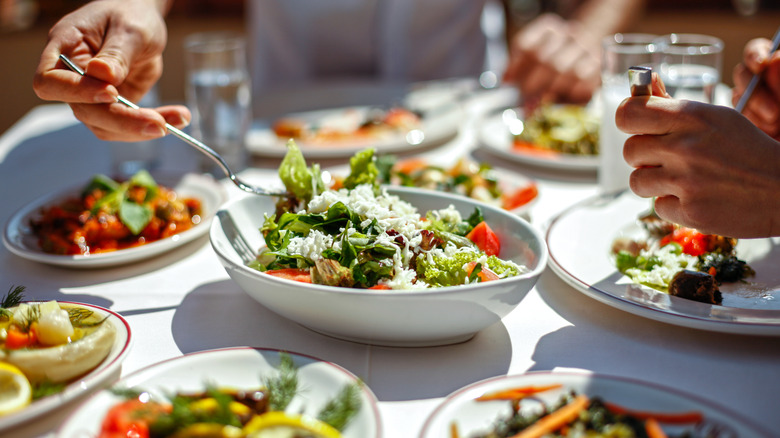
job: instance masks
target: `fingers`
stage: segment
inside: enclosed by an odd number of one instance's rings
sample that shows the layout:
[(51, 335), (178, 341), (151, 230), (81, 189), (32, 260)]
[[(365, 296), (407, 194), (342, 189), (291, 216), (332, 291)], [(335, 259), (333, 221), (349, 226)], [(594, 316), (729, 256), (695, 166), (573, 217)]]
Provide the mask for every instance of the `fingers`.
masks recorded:
[(684, 103), (677, 100), (653, 96), (640, 96), (626, 98), (618, 107), (615, 117), (617, 127), (624, 132), (631, 134), (652, 134), (657, 135), (668, 134), (677, 123), (677, 119), (681, 116), (680, 111)]
[(667, 98), (672, 98), (667, 92), (664, 83), (660, 77), (657, 72), (653, 72), (651, 76), (652, 78), (652, 95), (655, 96)]
[(750, 41), (746, 44), (743, 50), (743, 63), (748, 70), (753, 73), (758, 74), (763, 70), (765, 61), (769, 56), (772, 42), (764, 38), (758, 38)]

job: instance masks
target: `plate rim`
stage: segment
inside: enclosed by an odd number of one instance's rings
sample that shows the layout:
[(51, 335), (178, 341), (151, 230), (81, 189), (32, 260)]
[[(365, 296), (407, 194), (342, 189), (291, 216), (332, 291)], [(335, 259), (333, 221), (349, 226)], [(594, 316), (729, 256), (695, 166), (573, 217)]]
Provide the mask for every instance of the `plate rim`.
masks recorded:
[[(196, 184), (187, 185), (187, 187), (197, 187), (199, 191), (212, 195), (217, 202), (212, 211), (202, 217), (201, 222), (195, 226), (175, 235), (139, 246), (108, 252), (89, 255), (59, 255), (46, 253), (41, 250), (17, 243), (16, 237), (30, 235), (22, 232), (23, 222), (35, 214), (40, 208), (54, 204), (56, 200), (73, 193), (84, 187), (85, 183), (76, 184), (35, 198), (16, 210), (7, 220), (3, 229), (2, 241), (8, 251), (19, 257), (27, 260), (50, 265), (75, 268), (100, 268), (135, 262), (167, 252), (192, 241), (208, 233), (210, 222), (227, 199), (227, 194), (219, 182), (210, 180), (204, 175), (192, 173), (175, 176), (180, 184), (188, 179), (197, 180)], [(152, 173), (155, 180), (164, 184), (165, 175), (159, 176)]]
[(580, 370), (568, 369), (559, 371), (555, 370), (532, 370), (521, 373), (504, 375), (491, 377), (474, 382), (457, 389), (446, 396), (427, 417), (418, 438), (428, 438), (429, 429), (438, 415), (454, 400), (461, 395), (477, 388), (505, 380), (524, 379), (533, 379), (537, 377), (559, 377), (573, 379), (579, 382), (598, 380), (616, 383), (620, 385), (640, 386), (663, 392), (678, 398), (686, 399), (697, 404), (703, 405), (727, 415), (733, 419), (740, 422), (742, 426), (749, 428), (767, 438), (772, 435), (762, 427), (743, 415), (725, 406), (701, 396), (660, 383), (639, 378), (596, 372), (588, 370)]
[[(460, 122), (466, 115), (462, 102), (459, 98), (457, 93), (453, 91), (452, 100), (436, 108), (436, 115), (426, 121), (423, 117), (420, 129), (427, 135), (420, 144), (413, 144), (403, 140), (404, 136), (399, 134), (396, 139), (388, 142), (381, 139), (368, 139), (357, 144), (312, 146), (299, 142), (299, 147), (306, 157), (317, 159), (326, 159), (347, 158), (368, 147), (374, 147), (378, 153), (390, 153), (411, 152), (432, 147), (434, 145), (456, 137), (460, 131)], [(357, 108), (376, 105), (362, 103), (349, 105), (330, 105), (323, 108), (298, 110), (254, 120), (253, 125), (269, 125), (256, 128), (251, 128), (246, 140), (247, 149), (251, 155), (260, 157), (283, 158), (286, 153), (285, 142), (276, 138), (270, 127), (271, 122), (275, 119), (284, 117), (288, 114), (319, 111), (340, 110), (351, 108)], [(403, 85), (406, 96), (421, 89), (414, 88), (414, 84), (405, 84), (377, 82), (356, 85), (355, 89), (360, 90), (367, 86), (376, 90), (394, 90)], [(262, 136), (266, 135), (274, 139), (273, 145), (262, 140), (256, 141), (253, 137), (258, 135)], [(428, 134), (431, 129), (430, 125), (436, 127), (446, 123), (446, 129), (432, 129), (434, 135), (428, 138)], [(320, 90), (315, 85), (314, 90)]]
[[(494, 136), (489, 135), (489, 131), (497, 125), (505, 126), (501, 120), (501, 114), (507, 110), (512, 110), (516, 111), (520, 108), (514, 107), (496, 109), (483, 116), (480, 122), (478, 134), (479, 143), (488, 151), (495, 155), (508, 159), (513, 162), (547, 169), (577, 171), (584, 172), (597, 172), (599, 165), (599, 156), (582, 156), (566, 154), (559, 154), (563, 160), (559, 161), (535, 157), (528, 154), (516, 153), (509, 150), (507, 146), (493, 140)], [(511, 134), (506, 130), (507, 136)]]
[[(550, 243), (551, 236), (559, 222), (566, 216), (579, 209), (606, 199), (611, 202), (631, 192), (627, 189), (622, 191), (594, 195), (578, 202), (562, 211), (549, 221), (545, 234), (545, 240), (548, 250), (548, 264), (553, 272), (566, 283), (585, 295), (614, 308), (645, 318), (674, 325), (703, 330), (735, 334), (770, 336), (780, 336), (780, 324), (754, 321), (733, 321), (709, 319), (695, 315), (690, 315), (659, 308), (651, 307), (620, 297), (595, 287), (569, 271), (557, 258)], [(779, 318), (780, 311), (775, 311)]]
[[(82, 377), (68, 384), (62, 392), (45, 397), (33, 402), (22, 410), (0, 417), (0, 432), (25, 423), (61, 407), (90, 391), (95, 391), (109, 384), (108, 380), (114, 373), (118, 371), (131, 350), (134, 340), (130, 326), (127, 320), (117, 312), (104, 307), (88, 303), (60, 300), (56, 300), (58, 304), (68, 304), (92, 308), (105, 313), (108, 317), (115, 318), (115, 327), (124, 328), (125, 338), (124, 344), (120, 346), (116, 355), (109, 363), (102, 362), (94, 369)], [(30, 300), (24, 303), (42, 303), (46, 301)], [(117, 336), (112, 350), (121, 342)], [(36, 406), (35, 412), (30, 412), (30, 406)]]
[[(285, 353), (326, 365), (342, 373), (350, 380), (358, 382), (363, 381), (353, 373), (341, 365), (308, 354), (268, 347), (236, 346), (195, 351), (178, 356), (164, 359), (134, 371), (114, 382), (110, 386), (121, 385), (139, 378), (146, 380), (149, 376), (143, 378), (144, 374), (153, 373), (157, 369), (163, 369), (172, 363), (179, 362), (185, 362), (196, 356), (219, 356), (234, 352), (247, 352), (252, 351), (259, 352), (262, 356), (262, 352), (278, 354)], [(108, 389), (103, 389), (94, 393), (75, 410), (69, 414), (65, 420), (58, 426), (55, 432), (55, 436), (64, 438), (64, 432), (66, 428), (74, 419), (79, 412), (85, 409), (100, 396), (105, 394)], [(382, 438), (382, 421), (376, 396), (367, 384), (363, 383), (360, 390), (370, 401), (370, 406), (376, 420), (375, 425), (375, 438)], [(138, 385), (138, 381), (131, 386)]]

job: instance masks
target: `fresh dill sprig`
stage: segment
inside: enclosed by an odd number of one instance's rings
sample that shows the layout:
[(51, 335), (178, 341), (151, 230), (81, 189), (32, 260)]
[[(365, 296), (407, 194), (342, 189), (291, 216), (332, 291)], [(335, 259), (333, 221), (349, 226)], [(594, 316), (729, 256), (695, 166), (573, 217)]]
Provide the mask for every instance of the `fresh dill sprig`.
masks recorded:
[(109, 316), (107, 315), (103, 318), (97, 321), (91, 322), (86, 322), (85, 320), (92, 316), (95, 313), (93, 311), (85, 308), (71, 308), (67, 310), (70, 321), (73, 326), (82, 328), (98, 326), (108, 319)]
[(298, 391), (298, 381), (297, 370), (294, 365), (292, 357), (288, 354), (284, 353), (280, 353), (280, 364), (278, 368), (279, 372), (278, 376), (263, 379), (264, 385), (268, 392), (269, 396), (269, 409), (272, 411), (284, 411), (289, 404), (296, 395)]
[(22, 301), (24, 297), (25, 286), (13, 286), (13, 285), (9, 288), (9, 292), (0, 300), (0, 308), (7, 309), (19, 305)]
[(51, 395), (57, 394), (63, 391), (68, 384), (63, 382), (57, 383), (46, 380), (36, 384), (32, 387), (32, 400), (37, 400), (44, 397)]
[(318, 419), (330, 425), (340, 431), (342, 431), (353, 417), (357, 414), (361, 407), (360, 388), (360, 383), (354, 383), (343, 387), (340, 393), (326, 404), (317, 416)]
[(137, 389), (129, 388), (121, 388), (115, 387), (117, 388), (110, 388), (109, 391), (115, 396), (124, 398), (128, 400), (136, 399), (140, 397), (144, 392)]

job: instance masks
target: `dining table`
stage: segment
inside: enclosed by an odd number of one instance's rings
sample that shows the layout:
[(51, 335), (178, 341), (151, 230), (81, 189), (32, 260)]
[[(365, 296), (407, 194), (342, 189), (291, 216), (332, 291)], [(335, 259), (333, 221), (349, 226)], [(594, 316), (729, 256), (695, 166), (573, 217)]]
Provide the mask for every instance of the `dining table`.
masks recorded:
[[(16, 285), (25, 285), (27, 299), (83, 302), (110, 309), (126, 318), (132, 335), (131, 348), (113, 381), (165, 360), (196, 352), (240, 346), (275, 349), (307, 355), (337, 364), (360, 378), (376, 395), (384, 438), (418, 438), (427, 419), (453, 391), (484, 379), (544, 370), (589, 372), (654, 383), (713, 402), (773, 436), (780, 434), (778, 402), (780, 395), (780, 337), (707, 330), (645, 318), (595, 300), (571, 286), (548, 267), (533, 288), (507, 316), (463, 343), (428, 347), (399, 347), (370, 345), (333, 338), (310, 330), (273, 312), (248, 296), (227, 274), (205, 235), (163, 254), (119, 266), (87, 269), (50, 265), (18, 257), (3, 246), (0, 250), (0, 293)], [(40, 196), (87, 181), (92, 175), (112, 172), (111, 145), (99, 139), (73, 116), (67, 104), (45, 103), (32, 109), (0, 137), (0, 223), (5, 224), (16, 211)], [(464, 115), (457, 133), (437, 144), (403, 154), (441, 162), (465, 156), (535, 180), (540, 194), (527, 213), (527, 220), (543, 233), (555, 217), (577, 203), (599, 193), (596, 171), (546, 168), (510, 161), (493, 155), (482, 146), (478, 132), (485, 113), (510, 104), (504, 95), (487, 91), (465, 96), (459, 101)], [(83, 395), (44, 415), (1, 433), (10, 438), (57, 436), (58, 427), (98, 388), (88, 387)], [(160, 157), (156, 171), (173, 173), (198, 172), (200, 155), (185, 144), (170, 136), (157, 141)], [(277, 182), (279, 159), (253, 156), (239, 174), (245, 180), (262, 185)], [(224, 179), (218, 179), (228, 200), (248, 195)], [(323, 168), (346, 164), (346, 159), (322, 159)]]

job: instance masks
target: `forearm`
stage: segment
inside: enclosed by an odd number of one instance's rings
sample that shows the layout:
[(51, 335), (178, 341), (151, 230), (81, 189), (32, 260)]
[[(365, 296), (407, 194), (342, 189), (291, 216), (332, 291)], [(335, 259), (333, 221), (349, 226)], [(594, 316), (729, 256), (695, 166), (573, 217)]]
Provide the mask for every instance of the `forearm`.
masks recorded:
[(637, 21), (641, 16), (645, 6), (645, 0), (591, 0), (584, 3), (576, 12), (573, 19), (581, 25), (583, 29), (595, 37), (599, 38), (619, 32), (624, 32), (630, 29), (631, 25)]

